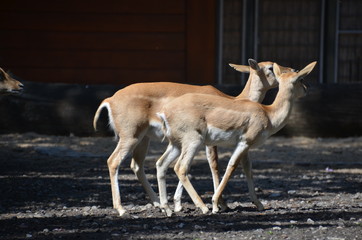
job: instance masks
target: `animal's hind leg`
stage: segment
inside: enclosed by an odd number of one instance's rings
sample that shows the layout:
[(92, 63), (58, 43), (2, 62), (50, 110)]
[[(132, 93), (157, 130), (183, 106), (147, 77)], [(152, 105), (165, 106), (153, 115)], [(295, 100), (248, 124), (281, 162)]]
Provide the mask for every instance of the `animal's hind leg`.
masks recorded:
[(174, 211), (176, 212), (180, 212), (182, 209), (181, 199), (182, 197), (184, 187), (183, 186), (181, 181), (179, 181), (174, 195)]
[(201, 209), (203, 213), (207, 213), (209, 210), (200, 197), (194, 188), (189, 179), (188, 175), (187, 175), (191, 166), (191, 163), (198, 149), (198, 148), (201, 144), (201, 142), (196, 142), (189, 144), (186, 146), (182, 146), (182, 151), (180, 157), (175, 166), (174, 169), (179, 179), (193, 201), (195, 205)]
[(263, 205), (259, 200), (256, 195), (255, 190), (252, 173), (251, 170), (252, 169), (250, 160), (249, 159), (247, 154), (242, 160), (242, 165), (247, 181), (249, 193), (250, 197), (252, 201), (256, 206), (259, 211), (264, 210), (264, 206)]
[[(214, 190), (214, 194), (220, 183), (219, 174), (218, 158), (217, 147), (215, 146), (206, 146), (206, 154), (209, 165), (212, 175)], [(218, 203), (220, 207), (223, 211), (227, 209), (228, 208), (227, 205), (223, 199), (221, 194), (219, 199), (219, 203)]]
[(118, 212), (120, 216), (124, 215), (126, 211), (121, 204), (121, 200), (119, 188), (118, 177), (118, 173), (120, 164), (129, 156), (130, 156), (137, 142), (135, 139), (131, 140), (126, 143), (122, 142), (122, 139), (120, 139), (115, 149), (111, 155), (108, 159), (107, 162), (110, 177), (112, 196), (113, 206)]
[(180, 153), (179, 147), (173, 146), (170, 142), (165, 152), (156, 163), (157, 171), (157, 177), (158, 185), (160, 200), (160, 208), (164, 210), (166, 212), (167, 216), (171, 216), (172, 215), (172, 211), (169, 207), (168, 205), (167, 194), (166, 179), (166, 175), (169, 165), (176, 160)]
[(145, 190), (154, 206), (159, 206), (160, 203), (157, 195), (154, 191), (149, 182), (145, 174), (144, 169), (144, 163), (146, 155), (148, 150), (149, 142), (149, 138), (145, 136), (142, 140), (136, 147), (133, 153), (133, 158), (131, 164), (131, 168), (135, 174)]

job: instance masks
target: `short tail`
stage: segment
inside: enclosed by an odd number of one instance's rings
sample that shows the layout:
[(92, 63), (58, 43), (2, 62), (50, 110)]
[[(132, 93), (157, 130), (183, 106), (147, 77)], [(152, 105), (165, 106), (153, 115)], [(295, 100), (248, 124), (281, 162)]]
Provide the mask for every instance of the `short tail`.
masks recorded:
[[(103, 108), (107, 108), (109, 115), (110, 118), (111, 116), (111, 111), (109, 103), (105, 101), (103, 101), (98, 108), (95, 114), (93, 121), (93, 126), (95, 131), (97, 131), (97, 122), (99, 118), (101, 111), (102, 113)], [(113, 122), (112, 119), (109, 119), (110, 122)]]
[(162, 129), (164, 136), (165, 137), (161, 140), (164, 141), (164, 139), (170, 135), (170, 128), (168, 122), (166, 118), (165, 113), (161, 112), (157, 112), (156, 114), (160, 119), (162, 123)]

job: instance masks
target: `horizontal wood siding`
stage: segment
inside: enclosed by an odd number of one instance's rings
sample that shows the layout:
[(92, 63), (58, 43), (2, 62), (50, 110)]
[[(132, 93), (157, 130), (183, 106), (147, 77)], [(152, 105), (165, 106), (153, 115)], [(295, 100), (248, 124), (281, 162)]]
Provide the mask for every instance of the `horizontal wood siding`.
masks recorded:
[(184, 14), (185, 6), (185, 0), (159, 0), (145, 1), (141, 0), (137, 1), (108, 0), (98, 1), (76, 1), (72, 0), (52, 1), (51, 2), (42, 0), (35, 1), (13, 0), (2, 1), (1, 10), (6, 12), (10, 11), (25, 12), (52, 12), (69, 13), (73, 12), (80, 13), (109, 13), (132, 14), (136, 14), (140, 13), (147, 14)]
[[(125, 50), (147, 50), (160, 51), (164, 50), (173, 51), (183, 51), (185, 48), (183, 32), (175, 33), (160, 33), (156, 32), (146, 33), (125, 33), (110, 32), (100, 34), (96, 32), (63, 32), (41, 31), (37, 31), (33, 34), (29, 34), (30, 31), (16, 30), (1, 30), (3, 38), (0, 38), (1, 44), (0, 49), (16, 49), (45, 50)], [(11, 36), (11, 40), (7, 36)]]
[(186, 41), (186, 5), (185, 0), (170, 1), (166, 0), (152, 1), (104, 1), (100, 4), (86, 1), (20, 1), (8, 0), (1, 3), (0, 15), (0, 65), (6, 69), (10, 69), (18, 76), (26, 80), (37, 81), (72, 83), (90, 83), (125, 84), (147, 81), (173, 81), (180, 82), (185, 81)]
[(186, 46), (187, 50), (186, 65), (186, 79), (187, 83), (210, 84), (215, 84), (215, 77), (216, 71), (215, 69), (216, 61), (216, 1), (214, 0), (206, 1), (200, 0), (187, 0), (186, 23), (187, 28), (186, 37)]
[(67, 83), (88, 84), (92, 83), (103, 84), (113, 84), (119, 86), (124, 86), (132, 83), (141, 82), (168, 81), (181, 82), (185, 79), (185, 75), (184, 71), (176, 70), (163, 70), (165, 69), (157, 70), (149, 70), (109, 68), (101, 68), (97, 69), (93, 68), (64, 68), (66, 67), (58, 68), (33, 68), (21, 68), (15, 75), (19, 76), (19, 71), (22, 75), (20, 77), (29, 76), (26, 80), (36, 82), (59, 83)]
[(93, 13), (47, 13), (25, 12), (13, 13), (1, 12), (1, 20), (0, 25), (1, 29), (10, 30), (18, 30), (51, 31), (62, 32), (60, 31), (71, 32), (96, 32), (100, 33), (105, 32), (182, 32), (185, 30), (184, 21), (184, 15), (150, 15), (132, 14), (132, 15)]

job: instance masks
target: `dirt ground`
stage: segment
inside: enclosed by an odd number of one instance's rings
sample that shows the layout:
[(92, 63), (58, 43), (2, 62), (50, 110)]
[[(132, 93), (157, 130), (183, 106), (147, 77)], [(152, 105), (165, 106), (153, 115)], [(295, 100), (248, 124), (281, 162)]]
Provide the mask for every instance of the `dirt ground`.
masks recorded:
[[(265, 145), (251, 152), (250, 157), (253, 162), (253, 171), (258, 196), (266, 207), (265, 211), (260, 212), (250, 203), (245, 178), (240, 167), (225, 189), (224, 196), (230, 209), (218, 214), (202, 214), (200, 210), (196, 209), (187, 195), (183, 197), (184, 210), (169, 217), (151, 204), (129, 167), (130, 160), (120, 170), (120, 185), (122, 201), (129, 213), (121, 218), (112, 207), (110, 187), (106, 160), (117, 143), (111, 138), (89, 138), (48, 136), (29, 133), (24, 134), (0, 135), (0, 239), (224, 239), (316, 239), (339, 240), (362, 239), (362, 138), (324, 139), (271, 137)], [(212, 184), (210, 172), (202, 150), (195, 160), (191, 170), (192, 182), (204, 201), (211, 209)], [(155, 143), (150, 146), (150, 150), (146, 162), (146, 173), (153, 186), (157, 191), (154, 162), (165, 148), (164, 144)], [(169, 168), (168, 191), (171, 200), (177, 183), (176, 174)], [(220, 165), (223, 172), (231, 153), (230, 149), (220, 149)]]

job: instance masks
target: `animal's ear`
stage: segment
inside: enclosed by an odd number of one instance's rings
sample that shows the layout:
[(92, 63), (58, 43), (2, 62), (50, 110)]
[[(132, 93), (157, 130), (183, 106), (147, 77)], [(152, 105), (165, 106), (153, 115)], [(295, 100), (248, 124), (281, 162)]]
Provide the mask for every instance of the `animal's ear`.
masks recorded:
[(279, 65), (276, 63), (274, 63), (273, 66), (273, 71), (277, 79), (279, 78), (281, 74), (281, 70)]
[(228, 64), (237, 71), (244, 73), (250, 73), (250, 67), (245, 65), (240, 65), (232, 64)]
[(256, 60), (252, 59), (248, 59), (248, 62), (251, 68), (257, 71), (261, 70), (260, 69), (260, 68)]
[(298, 78), (302, 78), (308, 75), (314, 68), (317, 63), (317, 61), (315, 61), (311, 63), (305, 67), (305, 68), (298, 72)]

